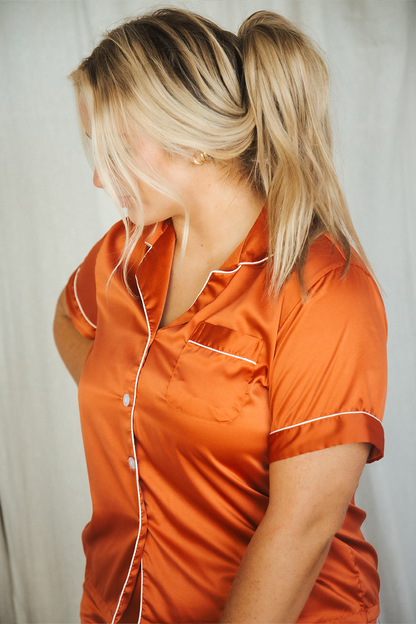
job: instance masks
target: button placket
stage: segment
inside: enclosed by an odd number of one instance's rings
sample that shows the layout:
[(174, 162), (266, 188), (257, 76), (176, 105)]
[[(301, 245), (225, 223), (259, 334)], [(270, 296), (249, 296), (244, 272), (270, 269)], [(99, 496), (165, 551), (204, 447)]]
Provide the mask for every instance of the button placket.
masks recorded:
[[(128, 407), (130, 404), (130, 397), (128, 393), (126, 393), (122, 396), (122, 400), (124, 407)], [(134, 458), (135, 457), (130, 456), (128, 459), (129, 466), (131, 470), (135, 470), (136, 468), (136, 462)]]

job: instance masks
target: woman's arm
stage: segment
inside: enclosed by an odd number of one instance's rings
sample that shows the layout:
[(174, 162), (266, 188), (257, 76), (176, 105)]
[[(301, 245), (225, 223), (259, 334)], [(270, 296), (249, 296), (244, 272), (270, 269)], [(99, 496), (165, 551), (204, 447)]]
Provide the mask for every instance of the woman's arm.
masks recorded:
[(86, 357), (94, 341), (82, 336), (74, 326), (70, 317), (64, 289), (58, 300), (54, 322), (53, 329), (55, 341), (57, 348), (65, 365), (77, 384), (78, 385)]
[(224, 623), (296, 623), (324, 562), (334, 536), (343, 522), (347, 507), (357, 487), (360, 476), (372, 445), (364, 443), (353, 443), (333, 447), (274, 462), (270, 466), (270, 499), (269, 506), (247, 549), (234, 582), (220, 621)]

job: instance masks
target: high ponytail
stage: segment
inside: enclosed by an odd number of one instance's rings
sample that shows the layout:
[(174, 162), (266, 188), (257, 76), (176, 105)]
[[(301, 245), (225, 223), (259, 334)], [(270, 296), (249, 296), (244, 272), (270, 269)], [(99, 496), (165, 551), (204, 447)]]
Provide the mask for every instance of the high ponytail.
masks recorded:
[(297, 270), (304, 298), (306, 294), (303, 275), (304, 265), (310, 243), (326, 230), (340, 246), (346, 255), (345, 271), (348, 270), (352, 242), (369, 268), (370, 268), (352, 223), (344, 195), (340, 186), (332, 159), (332, 136), (328, 108), (328, 72), (322, 56), (309, 38), (281, 15), (261, 10), (247, 19), (239, 30), (248, 103), (255, 118), (257, 141), (252, 175), (257, 187), (263, 188), (267, 197), (270, 253), (269, 266), (269, 292), (276, 295), (293, 271)]

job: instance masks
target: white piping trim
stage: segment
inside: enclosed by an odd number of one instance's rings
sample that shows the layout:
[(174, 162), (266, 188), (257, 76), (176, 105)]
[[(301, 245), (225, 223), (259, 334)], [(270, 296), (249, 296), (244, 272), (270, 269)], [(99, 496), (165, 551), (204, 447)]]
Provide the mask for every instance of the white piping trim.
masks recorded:
[(282, 431), (290, 429), (297, 427), (317, 421), (333, 417), (346, 414), (355, 414), (362, 413), (367, 415), (373, 418), (381, 424), (381, 422), (378, 418), (371, 414), (361, 410), (357, 411), (350, 411), (332, 414), (302, 422), (297, 424), (285, 427), (272, 431), (269, 435)]
[[(148, 338), (136, 376), (133, 401), (131, 412), (131, 433), (134, 458), (136, 465), (136, 483), (139, 505), (139, 529), (130, 565), (126, 579), (122, 589), (116, 609), (111, 623), (114, 624), (117, 613), (129, 578), (137, 549), (140, 536), (142, 523), (141, 520), (141, 505), (139, 483), (139, 468), (138, 466), (133, 427), (134, 423), (133, 419), (135, 406), (137, 395), (137, 388), (139, 376), (142, 369), (143, 365), (151, 339), (151, 333), (149, 321), (143, 297), (136, 277), (135, 277), (138, 290), (142, 303), (147, 325), (148, 333)], [(139, 624), (141, 619), (143, 593), (141, 590), (139, 617)], [(143, 584), (143, 574), (141, 571), (141, 587)]]
[(142, 259), (140, 261), (139, 265), (141, 265), (147, 255), (151, 250), (152, 248), (152, 244), (151, 244), (146, 241), (145, 242), (144, 244), (148, 246), (148, 248), (145, 252)]
[(259, 264), (263, 262), (268, 259), (268, 255), (266, 257), (258, 261), (252, 262), (244, 262), (240, 263), (235, 269), (227, 271), (221, 270), (214, 270), (210, 272), (202, 288), (193, 302), (190, 307), (191, 308), (195, 303), (205, 288), (211, 277), (214, 273), (225, 274), (231, 274), (237, 272), (242, 266), (247, 265), (254, 265)]
[(228, 353), (229, 352), (222, 351), (212, 348), (200, 343), (196, 342), (192, 340), (188, 340), (188, 343), (192, 343), (193, 344), (204, 348), (218, 353), (238, 359), (246, 361), (255, 365), (258, 363), (254, 361), (247, 358)]
[(74, 292), (77, 303), (78, 306), (83, 316), (88, 323), (89, 323), (95, 330), (97, 326), (90, 321), (83, 309), (78, 296), (76, 284), (77, 284), (78, 274), (80, 270), (81, 267), (79, 267), (75, 275), (73, 287), (74, 287)]

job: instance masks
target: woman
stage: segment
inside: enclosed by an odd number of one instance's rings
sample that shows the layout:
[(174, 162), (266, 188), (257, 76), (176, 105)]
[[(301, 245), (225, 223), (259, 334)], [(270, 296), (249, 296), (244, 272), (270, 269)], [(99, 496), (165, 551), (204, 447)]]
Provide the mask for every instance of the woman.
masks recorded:
[(203, 18), (185, 11), (164, 9), (134, 20), (111, 31), (73, 74), (84, 138), (92, 143), (95, 185), (109, 192), (123, 217), (97, 244), (71, 278), (58, 303), (55, 324), (57, 348), (79, 387), (80, 412), (94, 511), (82, 537), (87, 560), (81, 611), (82, 622), (375, 622), (379, 613), (376, 553), (359, 532), (365, 515), (352, 501), (364, 463), (381, 458), (383, 451), (382, 417), (386, 383), (386, 327), (383, 304), (351, 222), (332, 162), (325, 63), (309, 39), (282, 16), (262, 11), (245, 20), (237, 37)]

